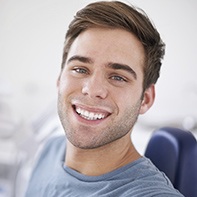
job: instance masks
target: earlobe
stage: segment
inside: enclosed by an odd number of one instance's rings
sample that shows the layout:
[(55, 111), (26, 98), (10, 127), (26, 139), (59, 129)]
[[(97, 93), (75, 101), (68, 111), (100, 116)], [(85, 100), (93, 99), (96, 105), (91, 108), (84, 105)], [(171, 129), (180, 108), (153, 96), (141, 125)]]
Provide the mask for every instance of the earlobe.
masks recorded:
[(140, 109), (140, 114), (144, 114), (145, 113), (150, 109), (154, 102), (155, 98), (155, 85), (153, 84), (148, 88), (146, 89), (144, 93), (143, 98)]

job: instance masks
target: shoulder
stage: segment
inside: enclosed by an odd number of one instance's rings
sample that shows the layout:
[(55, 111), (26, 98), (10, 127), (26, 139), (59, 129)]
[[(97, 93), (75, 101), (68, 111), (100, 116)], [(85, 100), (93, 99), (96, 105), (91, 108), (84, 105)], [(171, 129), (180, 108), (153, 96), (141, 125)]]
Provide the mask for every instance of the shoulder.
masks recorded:
[(46, 157), (55, 156), (57, 157), (61, 155), (63, 150), (63, 152), (65, 151), (66, 141), (65, 136), (59, 136), (57, 137), (53, 137), (48, 140), (43, 147), (42, 151), (41, 152), (39, 157), (38, 162), (44, 158)]
[(38, 157), (37, 161), (33, 170), (35, 174), (35, 171), (40, 168), (44, 169), (48, 169), (53, 168), (55, 163), (58, 162), (58, 163), (64, 160), (66, 143), (66, 139), (65, 136), (59, 136), (57, 137), (53, 137), (48, 140), (43, 147), (41, 151), (39, 156)]
[(151, 161), (148, 159), (144, 157), (132, 163), (129, 169), (128, 167), (127, 173), (128, 175), (129, 173), (132, 178), (132, 182), (131, 180), (130, 186), (132, 190), (128, 188), (128, 195), (130, 191), (131, 193), (135, 196), (152, 196), (169, 197), (173, 196), (173, 197), (177, 196), (182, 196), (173, 186), (167, 176), (162, 172), (157, 169), (155, 165), (153, 165)]
[(65, 136), (60, 136), (58, 137), (53, 137), (47, 141), (42, 149), (34, 166), (32, 172), (28, 185), (27, 191), (26, 194), (28, 196), (34, 196), (32, 195), (36, 193), (37, 190), (38, 195), (42, 190), (46, 189), (46, 188), (48, 181), (52, 179), (57, 172), (58, 174), (58, 170), (60, 170), (60, 166), (64, 160), (65, 154), (66, 139)]

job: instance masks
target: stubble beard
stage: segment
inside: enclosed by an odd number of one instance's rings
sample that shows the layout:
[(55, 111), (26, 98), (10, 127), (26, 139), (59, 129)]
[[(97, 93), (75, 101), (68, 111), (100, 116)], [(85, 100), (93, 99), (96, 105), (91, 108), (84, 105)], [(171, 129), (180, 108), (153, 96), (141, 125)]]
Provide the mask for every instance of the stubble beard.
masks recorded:
[[(141, 104), (141, 100), (137, 100), (139, 101), (129, 109), (124, 111), (126, 112), (124, 114), (120, 119), (116, 120), (112, 120), (110, 125), (104, 128), (96, 135), (94, 135), (84, 136), (84, 138), (80, 137), (79, 132), (85, 129), (87, 134), (89, 132), (91, 135), (94, 130), (90, 127), (81, 125), (76, 128), (73, 126), (68, 117), (69, 117), (68, 111), (66, 108), (64, 100), (60, 97), (62, 96), (60, 94), (58, 97), (58, 112), (60, 120), (65, 131), (66, 136), (70, 143), (74, 146), (81, 149), (95, 149), (111, 143), (123, 137), (131, 131), (137, 120), (138, 119), (139, 111)], [(88, 142), (87, 143), (85, 139), (88, 138)]]

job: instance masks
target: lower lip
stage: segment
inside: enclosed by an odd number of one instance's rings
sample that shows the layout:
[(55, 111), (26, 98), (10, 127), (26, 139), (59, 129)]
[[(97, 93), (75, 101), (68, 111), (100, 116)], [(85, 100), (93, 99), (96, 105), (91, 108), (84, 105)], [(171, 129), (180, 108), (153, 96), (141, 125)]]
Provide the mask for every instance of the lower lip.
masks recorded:
[(89, 120), (82, 117), (78, 114), (76, 113), (75, 109), (73, 109), (75, 116), (79, 122), (89, 125), (97, 125), (106, 120), (106, 118), (102, 119), (93, 120)]

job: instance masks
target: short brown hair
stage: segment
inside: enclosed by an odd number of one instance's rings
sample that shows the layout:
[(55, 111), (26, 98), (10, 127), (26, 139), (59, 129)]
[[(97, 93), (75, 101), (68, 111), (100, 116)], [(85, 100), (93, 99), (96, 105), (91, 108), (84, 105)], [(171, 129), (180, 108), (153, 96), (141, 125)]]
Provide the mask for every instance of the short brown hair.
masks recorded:
[(118, 1), (101, 1), (99, 2), (91, 3), (84, 8), (77, 12), (74, 18), (71, 22), (67, 31), (66, 36), (63, 54), (62, 65), (61, 65), (63, 70), (66, 61), (69, 50), (73, 42), (80, 33), (92, 27), (96, 27), (115, 28), (123, 29), (130, 32), (136, 36), (140, 41), (144, 47), (146, 55), (144, 70), (144, 79), (143, 86), (144, 90), (150, 86), (151, 84), (155, 84), (160, 74), (161, 61), (163, 58), (165, 51), (165, 45), (161, 39), (160, 35), (143, 10), (142, 10), (131, 5), (128, 5)]

